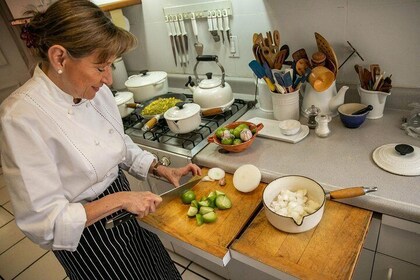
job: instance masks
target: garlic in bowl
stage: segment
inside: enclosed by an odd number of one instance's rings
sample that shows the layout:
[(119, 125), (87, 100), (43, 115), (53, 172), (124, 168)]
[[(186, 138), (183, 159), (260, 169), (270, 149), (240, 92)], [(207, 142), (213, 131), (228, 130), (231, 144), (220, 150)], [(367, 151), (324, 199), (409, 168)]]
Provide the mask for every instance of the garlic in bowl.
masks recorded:
[(299, 132), (300, 128), (301, 128), (301, 124), (299, 121), (291, 119), (287, 120), (284, 120), (279, 122), (279, 127), (282, 134), (285, 135), (289, 136), (294, 135)]

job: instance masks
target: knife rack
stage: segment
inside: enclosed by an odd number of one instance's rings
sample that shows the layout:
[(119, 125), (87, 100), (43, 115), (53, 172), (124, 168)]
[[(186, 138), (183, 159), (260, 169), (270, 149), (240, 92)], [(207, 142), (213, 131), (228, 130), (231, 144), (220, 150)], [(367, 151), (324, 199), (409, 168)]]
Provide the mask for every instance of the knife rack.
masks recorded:
[(196, 14), (195, 15), (196, 19), (203, 18), (207, 18), (208, 11), (221, 10), (227, 10), (228, 17), (232, 15), (232, 4), (230, 0), (222, 0), (218, 1), (206, 2), (201, 3), (166, 7), (163, 8), (165, 17), (166, 16), (183, 14), (182, 15), (184, 19), (191, 19), (192, 13)]

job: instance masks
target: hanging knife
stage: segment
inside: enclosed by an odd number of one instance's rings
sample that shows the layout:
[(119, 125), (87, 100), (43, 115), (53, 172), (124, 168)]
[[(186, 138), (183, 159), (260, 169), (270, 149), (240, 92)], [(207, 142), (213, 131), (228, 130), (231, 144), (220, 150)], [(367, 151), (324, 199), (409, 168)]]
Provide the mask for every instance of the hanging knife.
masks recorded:
[(181, 62), (182, 60), (181, 66), (185, 67), (186, 66), (185, 55), (185, 51), (182, 39), (182, 37), (179, 24), (177, 15), (174, 15), (175, 20), (174, 21), (175, 28), (177, 39), (179, 43), (181, 52)]
[(169, 21), (168, 16), (165, 16), (165, 21), (167, 29), (171, 44), (172, 51), (174, 59), (175, 65), (177, 66), (176, 52), (175, 48), (175, 44), (173, 34), (172, 34)]
[(223, 23), (222, 14), (221, 10), (217, 10), (217, 15), (218, 29), (220, 30), (222, 37), (222, 41), (223, 45), (225, 41), (223, 30), (224, 30), (223, 27)]
[(210, 11), (208, 11), (207, 18), (208, 23), (209, 31), (213, 37), (214, 41), (216, 42), (220, 41), (220, 37), (219, 36), (215, 30), (217, 27), (217, 22), (215, 27), (213, 23), (212, 16), (212, 12)]
[(176, 32), (174, 20), (174, 16), (170, 15), (169, 18), (171, 32), (173, 35), (177, 52), (181, 67), (182, 67), (183, 62), (182, 59), (180, 45), (178, 44), (180, 44), (178, 36), (176, 36)]
[(188, 49), (189, 51), (188, 44), (188, 38), (182, 14), (179, 14), (178, 19), (180, 24), (181, 34), (183, 37), (185, 50), (186, 60), (187, 65), (189, 62)]
[(222, 14), (224, 21), (225, 29), (224, 27), (225, 32), (226, 30), (227, 38), (230, 45), (230, 31), (229, 22), (228, 13), (227, 9), (224, 9), (222, 13)]
[(220, 37), (218, 33), (217, 15), (217, 14), (216, 10), (213, 10), (211, 14), (212, 16), (212, 18), (213, 32), (212, 32), (215, 42), (219, 42), (220, 41)]

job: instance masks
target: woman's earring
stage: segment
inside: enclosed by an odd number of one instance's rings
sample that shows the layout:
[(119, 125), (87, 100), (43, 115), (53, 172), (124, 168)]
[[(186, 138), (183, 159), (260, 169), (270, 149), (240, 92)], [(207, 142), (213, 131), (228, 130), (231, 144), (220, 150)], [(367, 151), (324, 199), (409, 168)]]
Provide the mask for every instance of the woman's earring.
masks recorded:
[(62, 69), (58, 69), (57, 72), (59, 75), (63, 73), (63, 70)]

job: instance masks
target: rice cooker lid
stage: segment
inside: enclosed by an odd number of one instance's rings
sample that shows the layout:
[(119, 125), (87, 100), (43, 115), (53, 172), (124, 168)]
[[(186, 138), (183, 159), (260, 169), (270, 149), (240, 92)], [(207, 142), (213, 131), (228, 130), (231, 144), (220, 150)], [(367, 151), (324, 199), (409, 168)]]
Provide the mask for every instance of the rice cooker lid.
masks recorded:
[(133, 93), (131, 92), (117, 92), (114, 97), (116, 102), (118, 106), (128, 102), (129, 101), (133, 98)]
[(131, 88), (138, 87), (142, 87), (144, 86), (157, 84), (161, 82), (167, 78), (167, 73), (162, 71), (149, 71), (151, 72), (146, 72), (143, 74), (134, 75), (129, 77), (125, 84), (126, 87), (133, 87)]
[(374, 162), (381, 168), (389, 172), (400, 175), (411, 176), (416, 176), (420, 175), (420, 148), (412, 145), (398, 144), (387, 144), (376, 148), (372, 155)]
[(185, 119), (190, 117), (198, 113), (199, 113), (200, 109), (201, 109), (199, 105), (195, 103), (185, 103), (181, 109), (177, 106), (175, 106), (167, 110), (164, 114), (164, 118), (168, 120), (172, 120), (175, 121)]

